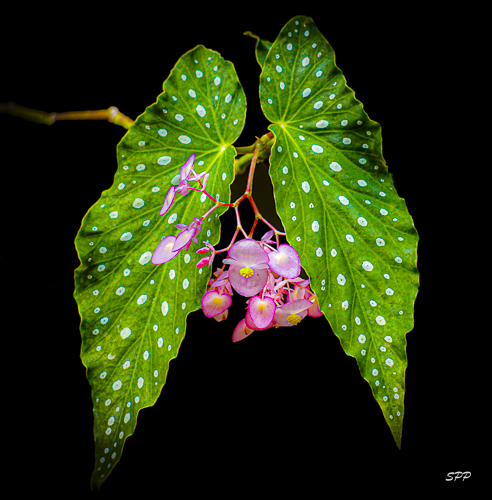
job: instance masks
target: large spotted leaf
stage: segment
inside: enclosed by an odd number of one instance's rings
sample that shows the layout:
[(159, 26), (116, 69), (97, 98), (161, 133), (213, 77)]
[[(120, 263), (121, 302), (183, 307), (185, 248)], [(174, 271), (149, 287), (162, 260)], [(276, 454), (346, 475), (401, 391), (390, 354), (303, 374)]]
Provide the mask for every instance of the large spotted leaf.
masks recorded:
[(362, 375), (368, 382), (399, 447), (401, 442), (405, 371), (407, 364), (405, 334), (413, 328), (413, 308), (418, 286), (418, 272), (416, 266), (418, 236), (403, 199), (398, 196), (382, 155), (380, 125), (370, 120), (335, 64), (334, 52), (310, 18), (298, 16), (287, 23), (267, 54), (260, 79), (260, 99), (264, 114), (273, 124), (269, 126), (276, 139), (270, 158), (270, 170), (278, 213), (285, 228), (288, 240), (299, 252), (303, 266), (319, 299), (320, 306), (347, 354), (356, 358)]
[[(159, 213), (167, 191), (180, 171), (180, 167), (192, 153), (196, 154), (195, 169), (198, 173), (206, 170), (210, 175), (206, 189), (221, 201), (230, 202), (230, 184), (233, 180), (235, 151), (231, 145), (238, 137), (244, 125), (246, 100), (232, 64), (213, 51), (198, 46), (181, 57), (165, 82), (163, 94), (139, 116), (117, 147), (118, 167), (113, 184), (87, 213), (76, 238), (76, 246), (81, 264), (75, 273), (75, 296), (81, 316), (82, 358), (92, 388), (96, 463), (91, 482), (92, 487), (99, 487), (120, 459), (125, 439), (134, 432), (138, 410), (154, 404), (165, 382), (170, 360), (176, 357), (185, 333), (187, 315), (198, 308), (209, 277), (209, 268), (196, 269), (200, 255), (194, 242), (188, 252), (185, 248), (170, 262), (154, 266), (149, 260), (162, 237), (179, 232), (175, 223), (188, 224), (211, 208), (212, 203), (205, 195), (192, 191), (186, 196), (178, 195), (170, 211), (162, 218)], [(199, 238), (215, 245), (219, 240), (219, 216), (225, 209), (219, 208), (204, 220)]]

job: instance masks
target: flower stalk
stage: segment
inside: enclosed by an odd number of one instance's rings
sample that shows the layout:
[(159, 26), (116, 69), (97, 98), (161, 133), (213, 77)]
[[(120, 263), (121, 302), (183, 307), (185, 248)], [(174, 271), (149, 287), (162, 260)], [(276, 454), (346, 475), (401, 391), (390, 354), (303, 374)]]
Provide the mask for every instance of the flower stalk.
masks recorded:
[[(177, 236), (169, 235), (162, 239), (153, 254), (151, 262), (157, 265), (171, 260), (184, 248), (188, 251), (193, 241), (197, 244), (203, 221), (218, 207), (233, 207), (236, 215), (236, 229), (229, 245), (217, 251), (207, 240), (196, 252), (206, 254), (197, 264), (198, 268), (211, 267), (217, 254), (226, 252), (226, 258), (222, 259), (222, 267), (217, 269), (207, 286), (207, 290), (201, 300), (202, 309), (206, 317), (221, 321), (227, 318), (234, 291), (247, 298), (248, 308), (245, 316), (234, 329), (232, 340), (236, 342), (249, 336), (253, 331), (296, 325), (306, 316), (321, 316), (316, 297), (309, 287), (309, 280), (300, 279), (301, 267), (300, 259), (295, 249), (287, 244), (280, 244), (279, 236), (286, 236), (261, 215), (253, 198), (253, 180), (257, 163), (268, 156), (274, 140), (273, 133), (269, 132), (255, 142), (252, 154), (251, 147), (236, 149), (244, 154), (243, 160), (234, 164), (241, 170), (248, 160), (250, 164), (245, 192), (233, 203), (222, 203), (205, 190), (208, 176), (205, 172), (197, 174), (194, 169), (195, 154), (191, 155), (180, 170), (178, 187), (171, 185), (159, 214), (164, 215), (171, 208), (177, 193), (185, 196), (194, 190), (204, 194), (213, 201), (213, 206), (199, 218), (194, 217), (191, 224), (175, 224), (180, 231)], [(249, 202), (256, 217), (248, 234), (243, 227), (238, 207), (246, 198)], [(252, 239), (259, 220), (270, 229), (258, 240)], [(245, 238), (236, 242), (240, 231)], [(199, 188), (189, 185), (194, 181), (198, 182)]]

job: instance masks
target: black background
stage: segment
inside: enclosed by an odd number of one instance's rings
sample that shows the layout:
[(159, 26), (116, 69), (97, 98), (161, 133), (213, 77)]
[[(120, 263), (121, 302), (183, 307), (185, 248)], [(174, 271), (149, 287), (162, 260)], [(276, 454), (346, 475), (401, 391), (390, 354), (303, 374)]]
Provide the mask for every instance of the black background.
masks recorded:
[[(2, 32), (2, 70), (0, 102), (10, 101), (47, 112), (101, 109), (114, 105), (133, 120), (155, 101), (180, 55), (201, 43), (233, 62), (248, 99), (246, 125), (236, 145), (248, 145), (268, 130), (258, 99), (259, 68), (254, 55), (254, 41), (242, 34), (248, 30), (273, 42), (284, 24), (295, 15), (310, 15), (336, 52), (336, 62), (372, 120), (382, 124), (383, 153), (400, 196), (404, 197), (420, 236), (418, 265), (422, 284), (416, 301), (414, 330), (408, 334), (405, 413), (402, 449), (398, 450), (368, 384), (361, 378), (355, 359), (346, 356), (324, 319), (308, 318), (295, 328), (257, 333), (237, 344), (231, 343), (232, 330), (245, 311), (237, 304), (226, 322), (207, 321), (199, 310), (188, 317), (188, 328), (177, 359), (171, 362), (166, 384), (155, 406), (140, 412), (135, 433), (126, 443), (122, 459), (98, 492), (90, 493), (89, 483), (94, 464), (91, 393), (80, 358), (79, 314), (73, 295), (73, 273), (79, 263), (73, 242), (84, 214), (112, 184), (116, 167), (116, 146), (126, 130), (104, 121), (58, 122), (49, 127), (0, 114), (2, 204), (0, 262), (3, 294), (4, 412), (8, 483), (66, 495), (112, 495), (117, 493), (177, 491), (176, 497), (189, 497), (191, 491), (228, 497), (249, 490), (275, 497), (286, 491), (302, 499), (330, 495), (333, 484), (343, 484), (349, 493), (360, 486), (375, 494), (398, 495), (410, 487), (453, 489), (459, 484), (445, 481), (448, 471), (466, 471), (478, 474), (471, 429), (474, 419), (463, 409), (472, 403), (470, 369), (462, 336), (471, 332), (459, 324), (467, 307), (454, 294), (450, 272), (457, 270), (449, 229), (455, 217), (448, 201), (457, 186), (450, 173), (460, 143), (447, 140), (450, 123), (442, 111), (453, 96), (442, 82), (464, 50), (436, 32), (438, 16), (403, 8), (395, 12), (381, 7), (319, 6), (291, 7), (225, 5), (167, 7), (165, 2), (149, 7), (145, 4), (103, 10), (98, 5), (67, 11), (14, 7), (6, 14), (8, 28)], [(269, 189), (265, 168), (258, 167), (254, 190)], [(268, 196), (256, 197), (262, 213), (269, 218)], [(244, 175), (233, 187), (233, 200), (241, 191)], [(221, 220), (234, 226), (234, 214), (230, 211)], [(233, 233), (222, 230), (225, 243)]]

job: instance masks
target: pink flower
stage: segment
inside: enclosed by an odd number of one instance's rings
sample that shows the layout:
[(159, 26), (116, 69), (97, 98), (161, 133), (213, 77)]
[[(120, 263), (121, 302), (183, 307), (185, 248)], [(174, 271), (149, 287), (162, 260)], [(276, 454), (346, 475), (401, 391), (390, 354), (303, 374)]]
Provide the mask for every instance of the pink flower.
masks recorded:
[(247, 328), (245, 323), (245, 319), (244, 319), (239, 322), (234, 331), (232, 336), (232, 340), (233, 342), (237, 342), (245, 338), (250, 335), (253, 331), (252, 329)]
[(188, 180), (193, 169), (195, 157), (193, 153), (181, 167), (180, 170), (180, 180), (179, 187), (171, 186), (168, 191), (166, 195), (165, 199), (159, 214), (161, 216), (165, 215), (173, 203), (175, 198), (176, 192), (179, 192), (183, 195), (187, 194), (189, 190)]
[(239, 241), (233, 244), (229, 250), (229, 257), (223, 260), (223, 263), (229, 264), (229, 281), (233, 288), (240, 294), (244, 296), (250, 297), (262, 290), (267, 282), (268, 276), (268, 254), (262, 249), (257, 241), (248, 238)]
[(274, 324), (273, 320), (266, 326), (261, 328), (256, 325), (253, 321), (249, 312), (249, 311), (246, 312), (245, 321), (245, 327), (249, 329), (255, 331), (265, 330), (270, 328), (274, 326)]
[(176, 224), (175, 226), (179, 229), (181, 229), (181, 231), (178, 235), (174, 244), (173, 251), (178, 251), (182, 248), (186, 246), (186, 250), (188, 251), (192, 240), (198, 245), (198, 239), (195, 237), (200, 233), (202, 221), (194, 217), (194, 221), (188, 226), (183, 224)]
[(220, 315), (229, 308), (232, 303), (232, 299), (230, 295), (223, 293), (221, 294), (214, 290), (210, 290), (204, 294), (201, 300), (201, 306), (205, 316), (211, 318)]
[(313, 304), (309, 300), (303, 299), (298, 299), (284, 304), (276, 308), (274, 319), (274, 326), (290, 326), (297, 325), (307, 314), (308, 310)]
[(172, 250), (176, 240), (176, 236), (170, 235), (161, 240), (154, 252), (151, 259), (151, 263), (156, 265), (164, 263), (174, 258), (179, 251), (180, 250)]
[(218, 315), (214, 316), (213, 319), (214, 319), (218, 322), (220, 322), (228, 318), (228, 313), (229, 309), (226, 309), (226, 310)]
[(271, 270), (280, 276), (289, 279), (297, 278), (300, 274), (301, 268), (299, 255), (293, 247), (287, 244), (283, 244), (278, 247), (278, 251), (272, 251), (268, 254), (269, 260), (269, 266)]
[(299, 299), (306, 299), (310, 301), (312, 305), (307, 311), (307, 314), (312, 317), (320, 317), (324, 315), (319, 308), (318, 300), (316, 296), (309, 287), (309, 280), (306, 280), (298, 284), (294, 284), (294, 291), (290, 293), (287, 297), (286, 301), (288, 302), (293, 301)]
[(251, 319), (256, 328), (260, 329), (267, 328), (272, 323), (276, 308), (275, 302), (272, 298), (266, 297), (262, 298), (256, 294), (248, 301), (248, 312)]
[(180, 182), (177, 191), (184, 195), (188, 194), (189, 188), (188, 180), (192, 172), (195, 158), (195, 154), (192, 154), (180, 168)]
[(312, 302), (314, 296), (315, 299), (312, 306), (308, 309), (308, 315), (311, 317), (320, 317), (324, 315), (322, 311), (320, 310), (318, 301), (315, 296), (314, 293), (310, 299), (309, 298), (310, 302)]

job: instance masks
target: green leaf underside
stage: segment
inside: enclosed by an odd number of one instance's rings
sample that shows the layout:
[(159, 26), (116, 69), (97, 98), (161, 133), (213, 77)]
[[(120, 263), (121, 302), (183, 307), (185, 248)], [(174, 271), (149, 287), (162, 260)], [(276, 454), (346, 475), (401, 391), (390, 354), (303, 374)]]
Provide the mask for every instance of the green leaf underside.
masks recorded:
[(193, 242), (188, 252), (184, 248), (172, 261), (156, 266), (149, 261), (160, 240), (169, 234), (178, 235), (177, 223), (189, 224), (214, 205), (204, 194), (192, 191), (186, 196), (177, 194), (173, 207), (161, 218), (159, 212), (172, 180), (179, 174), (181, 166), (193, 152), (196, 156), (194, 169), (198, 173), (206, 170), (210, 174), (206, 190), (221, 201), (230, 202), (230, 185), (233, 181), (235, 150), (231, 145), (239, 136), (244, 126), (246, 99), (232, 64), (213, 51), (199, 45), (182, 56), (171, 72), (157, 101), (139, 116), (117, 147), (118, 167), (113, 184), (87, 213), (76, 238), (76, 247), (81, 264), (75, 273), (75, 295), (81, 317), (82, 358), (92, 390), (96, 463), (91, 482), (92, 487), (100, 487), (120, 458), (125, 440), (134, 432), (138, 410), (154, 404), (165, 382), (170, 360), (176, 357), (185, 332), (187, 314), (198, 309), (211, 272), (207, 267), (198, 270), (196, 264), (203, 255), (195, 253), (205, 240), (214, 245), (220, 240), (220, 216), (226, 209), (219, 206), (203, 223), (198, 246)]
[(403, 199), (398, 196), (382, 155), (380, 125), (371, 121), (335, 63), (335, 53), (310, 18), (299, 15), (287, 23), (268, 52), (260, 79), (260, 98), (263, 111), (276, 138), (270, 158), (270, 169), (277, 209), (290, 244), (296, 248), (324, 313), (346, 353), (356, 358), (362, 375), (369, 384), (399, 447), (401, 443), (404, 391), (404, 377), (407, 364), (405, 334), (413, 328), (413, 307), (418, 288), (417, 251), (418, 236)]

